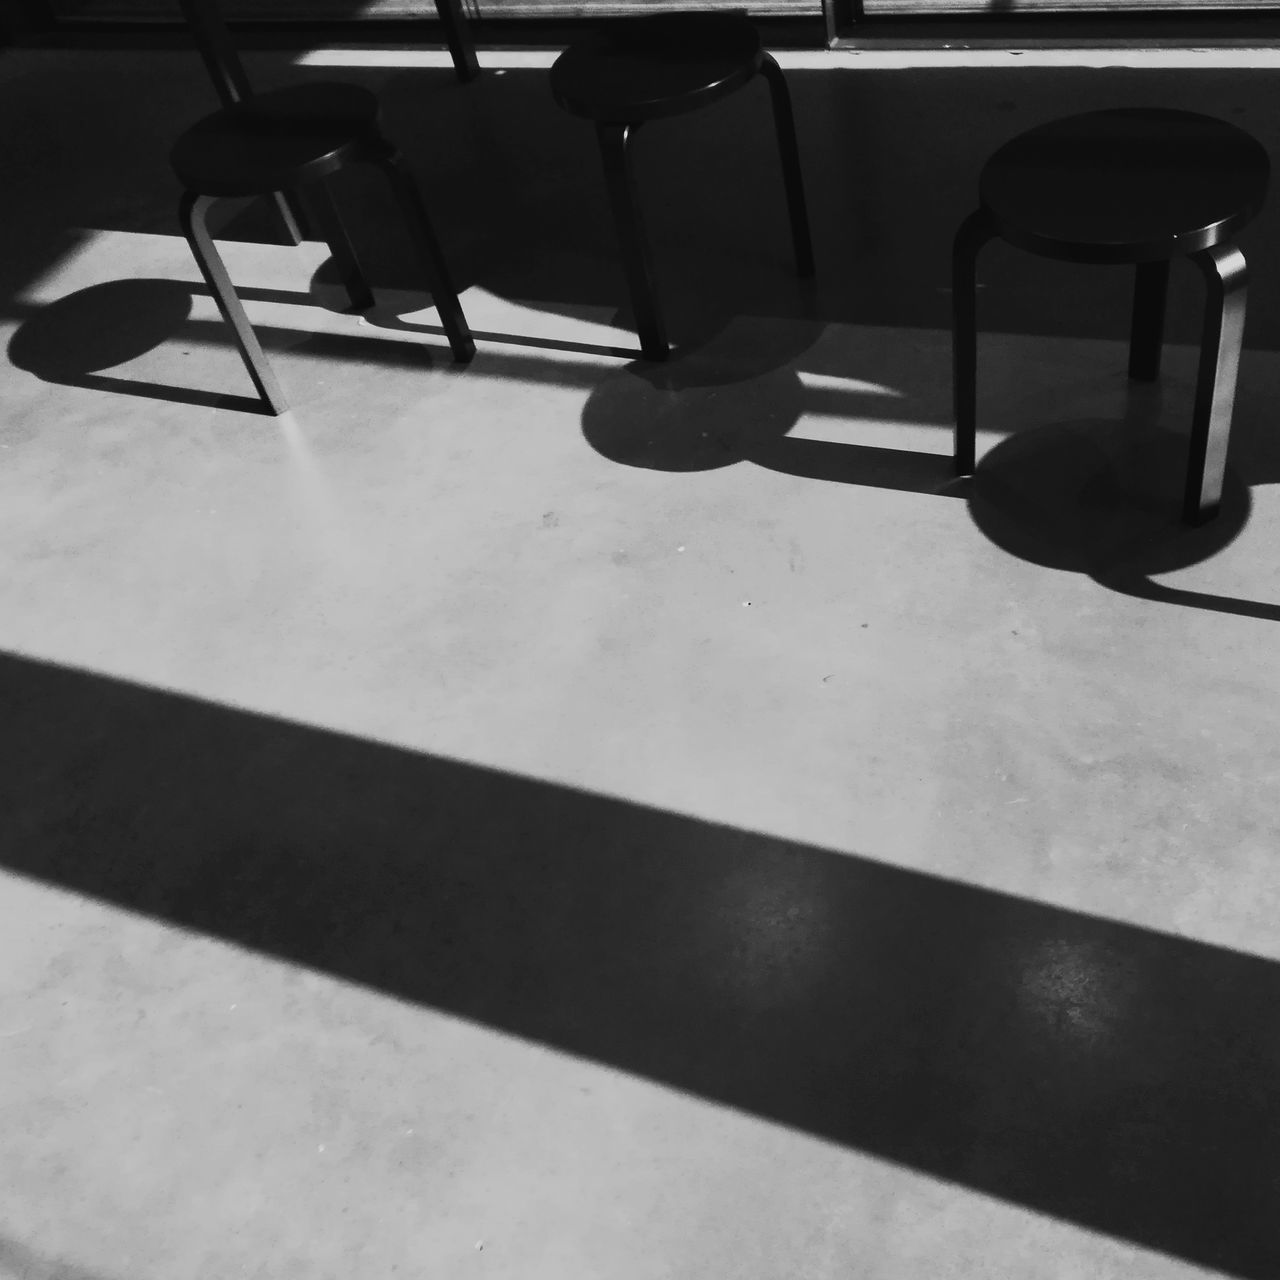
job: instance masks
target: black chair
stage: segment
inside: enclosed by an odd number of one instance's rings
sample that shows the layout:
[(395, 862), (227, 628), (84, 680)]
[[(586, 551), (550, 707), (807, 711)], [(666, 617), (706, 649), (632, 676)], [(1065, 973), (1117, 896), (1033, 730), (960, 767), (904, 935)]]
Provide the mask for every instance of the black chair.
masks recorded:
[(762, 73), (770, 88), (798, 274), (812, 276), (814, 265), (790, 96), (778, 62), (761, 46), (759, 35), (743, 13), (718, 14), (667, 14), (617, 20), (567, 49), (551, 67), (552, 96), (562, 109), (595, 122), (642, 351), (650, 360), (663, 360), (669, 352), (649, 249), (644, 233), (630, 157), (630, 145), (642, 123), (691, 111), (728, 96)]
[(420, 251), (426, 278), (456, 361), (467, 362), (476, 349), (419, 191), (396, 148), (381, 133), (376, 95), (357, 85), (322, 83), (281, 89), (254, 96), (205, 117), (180, 136), (171, 153), (172, 167), (185, 188), (179, 211), (181, 225), (201, 272), (225, 320), (230, 326), (252, 381), (271, 413), (283, 413), (287, 406), (213, 242), (206, 223), (208, 209), (217, 198), (269, 195), (306, 186), (310, 210), (331, 250), (354, 311), (364, 311), (375, 303), (351, 242), (324, 180), (350, 163), (373, 164), (385, 174)]
[(1083, 114), (1041, 126), (1012, 139), (988, 160), (980, 176), (979, 208), (960, 227), (953, 248), (953, 332), (956, 471), (971, 474), (975, 464), (976, 394), (976, 257), (984, 243), (996, 236), (1029, 252), (1070, 262), (1136, 265), (1129, 363), (1130, 378), (1153, 381), (1159, 370), (1169, 265), (1173, 257), (1188, 256), (1205, 276), (1207, 294), (1183, 508), (1184, 520), (1194, 524), (1211, 518), (1219, 509), (1245, 320), (1246, 263), (1232, 239), (1262, 208), (1269, 177), (1269, 160), (1262, 146), (1239, 128), (1203, 115), (1164, 109), (1120, 109)]

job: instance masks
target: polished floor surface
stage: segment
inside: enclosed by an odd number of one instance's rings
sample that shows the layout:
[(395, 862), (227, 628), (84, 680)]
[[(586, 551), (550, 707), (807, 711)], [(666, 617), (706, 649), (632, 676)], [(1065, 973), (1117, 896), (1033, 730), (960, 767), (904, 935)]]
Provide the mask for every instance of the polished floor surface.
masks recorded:
[(637, 360), (590, 128), (554, 110), (541, 68), (491, 54), (480, 82), (460, 87), (444, 67), (320, 66), (277, 53), (247, 59), (259, 85), (339, 75), (373, 85), (432, 202), (480, 351), (456, 369), (373, 175), (339, 191), (370, 261), (379, 308), (347, 316), (322, 246), (276, 244), (268, 211), (228, 203), (219, 225), (228, 261), (294, 410), (264, 417), (177, 229), (168, 142), (213, 101), (194, 54), (30, 49), (0, 53), (0, 648), (0, 1276), (14, 1280), (458, 1277), (521, 1280), (1172, 1280), (1280, 1276), (1280, 489), (1280, 198), (1242, 238), (1255, 274), (1226, 505), (1217, 523), (1192, 533), (1176, 523), (1202, 295), (1194, 270), (1175, 271), (1165, 372), (1154, 387), (1125, 383), (1128, 272), (1048, 263), (993, 245), (983, 263), (979, 474), (963, 484), (949, 474), (948, 248), (986, 154), (1019, 130), (1074, 110), (1147, 104), (1206, 111), (1249, 128), (1280, 158), (1273, 70), (997, 66), (878, 69), (832, 53), (789, 64), (820, 266), (813, 290), (794, 282), (763, 86), (642, 139), (641, 172), (676, 353), (664, 368)]

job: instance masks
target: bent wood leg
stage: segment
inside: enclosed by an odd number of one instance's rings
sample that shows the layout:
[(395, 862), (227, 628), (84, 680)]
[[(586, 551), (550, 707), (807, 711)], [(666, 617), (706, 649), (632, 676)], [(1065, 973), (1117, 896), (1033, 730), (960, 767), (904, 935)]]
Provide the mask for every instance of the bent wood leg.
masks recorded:
[(348, 310), (353, 313), (361, 313), (374, 306), (375, 300), (367, 280), (360, 266), (350, 237), (326, 184), (322, 180), (313, 184), (307, 191), (321, 233), (330, 250), (350, 303)]
[(1136, 264), (1135, 273), (1128, 376), (1134, 380), (1152, 381), (1159, 375), (1170, 264), (1169, 259)]
[[(218, 8), (217, 0), (179, 0), (179, 4), (207, 72), (224, 107), (230, 107), (252, 96), (252, 91), (228, 29)], [(306, 220), (299, 204), (289, 194), (278, 192), (272, 195), (284, 233), (291, 244), (301, 244), (305, 238)]]
[(460, 363), (468, 363), (475, 355), (475, 344), (460, 303), (444, 256), (417, 185), (398, 151), (389, 145), (368, 154), (367, 161), (377, 166), (388, 179), (418, 250), (433, 302), (438, 312), (455, 360)]
[(215, 198), (186, 190), (180, 202), (179, 221), (202, 275), (225, 321), (231, 328), (245, 366), (258, 393), (272, 414), (284, 414), (288, 406), (238, 298), (222, 260), (207, 229), (206, 214)]
[(795, 256), (797, 275), (810, 278), (815, 272), (815, 266), (790, 94), (784, 75), (773, 56), (765, 52), (761, 70), (769, 86), (782, 167)]
[(958, 475), (970, 475), (975, 467), (976, 439), (976, 383), (977, 361), (976, 272), (978, 252), (996, 233), (986, 212), (980, 209), (969, 216), (961, 226), (953, 242), (952, 271), (953, 400), (955, 421), (954, 442), (954, 468)]
[(658, 303), (651, 257), (643, 228), (630, 152), (631, 143), (639, 126), (635, 124), (616, 124), (600, 122), (596, 127), (610, 200), (613, 210), (624, 270), (629, 289), (642, 351), (646, 358), (656, 361), (665, 360), (668, 354), (668, 343)]
[(1206, 279), (1205, 315), (1189, 452), (1183, 515), (1188, 523), (1199, 524), (1215, 516), (1220, 505), (1245, 322), (1248, 268), (1243, 254), (1234, 244), (1209, 248), (1190, 255)]

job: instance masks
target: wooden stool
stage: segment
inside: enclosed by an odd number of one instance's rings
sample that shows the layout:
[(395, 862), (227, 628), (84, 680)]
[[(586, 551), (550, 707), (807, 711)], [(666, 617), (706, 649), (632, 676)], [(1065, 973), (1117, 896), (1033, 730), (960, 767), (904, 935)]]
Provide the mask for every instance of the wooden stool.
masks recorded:
[(968, 475), (975, 466), (976, 340), (976, 257), (992, 236), (1042, 256), (1078, 263), (1136, 263), (1129, 366), (1130, 378), (1151, 380), (1158, 376), (1169, 266), (1173, 257), (1188, 256), (1206, 277), (1207, 295), (1183, 509), (1184, 520), (1197, 524), (1215, 515), (1220, 503), (1245, 318), (1246, 266), (1243, 254), (1230, 241), (1262, 208), (1269, 177), (1269, 160), (1262, 146), (1239, 128), (1203, 115), (1164, 109), (1118, 109), (1084, 114), (1047, 124), (1014, 138), (989, 158), (980, 175), (979, 207), (958, 230), (953, 249), (953, 332), (956, 471)]
[(615, 21), (562, 53), (551, 69), (551, 90), (559, 107), (595, 123), (643, 354), (651, 360), (666, 359), (668, 344), (658, 302), (651, 259), (643, 230), (630, 157), (630, 144), (642, 123), (695, 110), (735, 92), (761, 72), (770, 87), (798, 275), (813, 275), (814, 266), (790, 96), (779, 65), (761, 46), (759, 35), (744, 14), (662, 14)]
[(179, 211), (182, 228), (205, 280), (234, 337), (253, 383), (272, 414), (284, 413), (287, 406), (206, 226), (207, 211), (216, 198), (265, 195), (309, 184), (310, 206), (330, 247), (354, 311), (364, 311), (375, 302), (348, 235), (323, 180), (350, 163), (368, 163), (380, 169), (388, 179), (418, 247), (429, 286), (456, 361), (470, 361), (475, 348), (445, 262), (417, 188), (399, 153), (380, 132), (378, 99), (362, 86), (324, 83), (281, 89), (258, 95), (207, 116), (182, 134), (171, 152), (171, 165), (185, 188)]

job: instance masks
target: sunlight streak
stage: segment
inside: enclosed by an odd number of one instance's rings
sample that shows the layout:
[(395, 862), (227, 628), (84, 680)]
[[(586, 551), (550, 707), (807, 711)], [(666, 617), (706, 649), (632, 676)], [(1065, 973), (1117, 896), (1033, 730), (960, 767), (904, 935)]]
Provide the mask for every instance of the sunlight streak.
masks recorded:
[[(904, 49), (858, 48), (844, 43), (830, 50), (775, 50), (775, 57), (784, 70), (822, 71), (863, 70), (908, 70), (932, 68), (958, 68), (962, 69), (1050, 67), (1174, 69), (1272, 69), (1280, 66), (1280, 50), (1273, 48), (1121, 48), (1113, 47), (992, 49), (945, 45)], [(320, 48), (300, 55), (297, 65), (327, 67), (448, 68), (453, 64), (445, 50)], [(481, 68), (494, 71), (544, 69), (552, 65), (560, 51), (482, 49), (477, 52)]]

